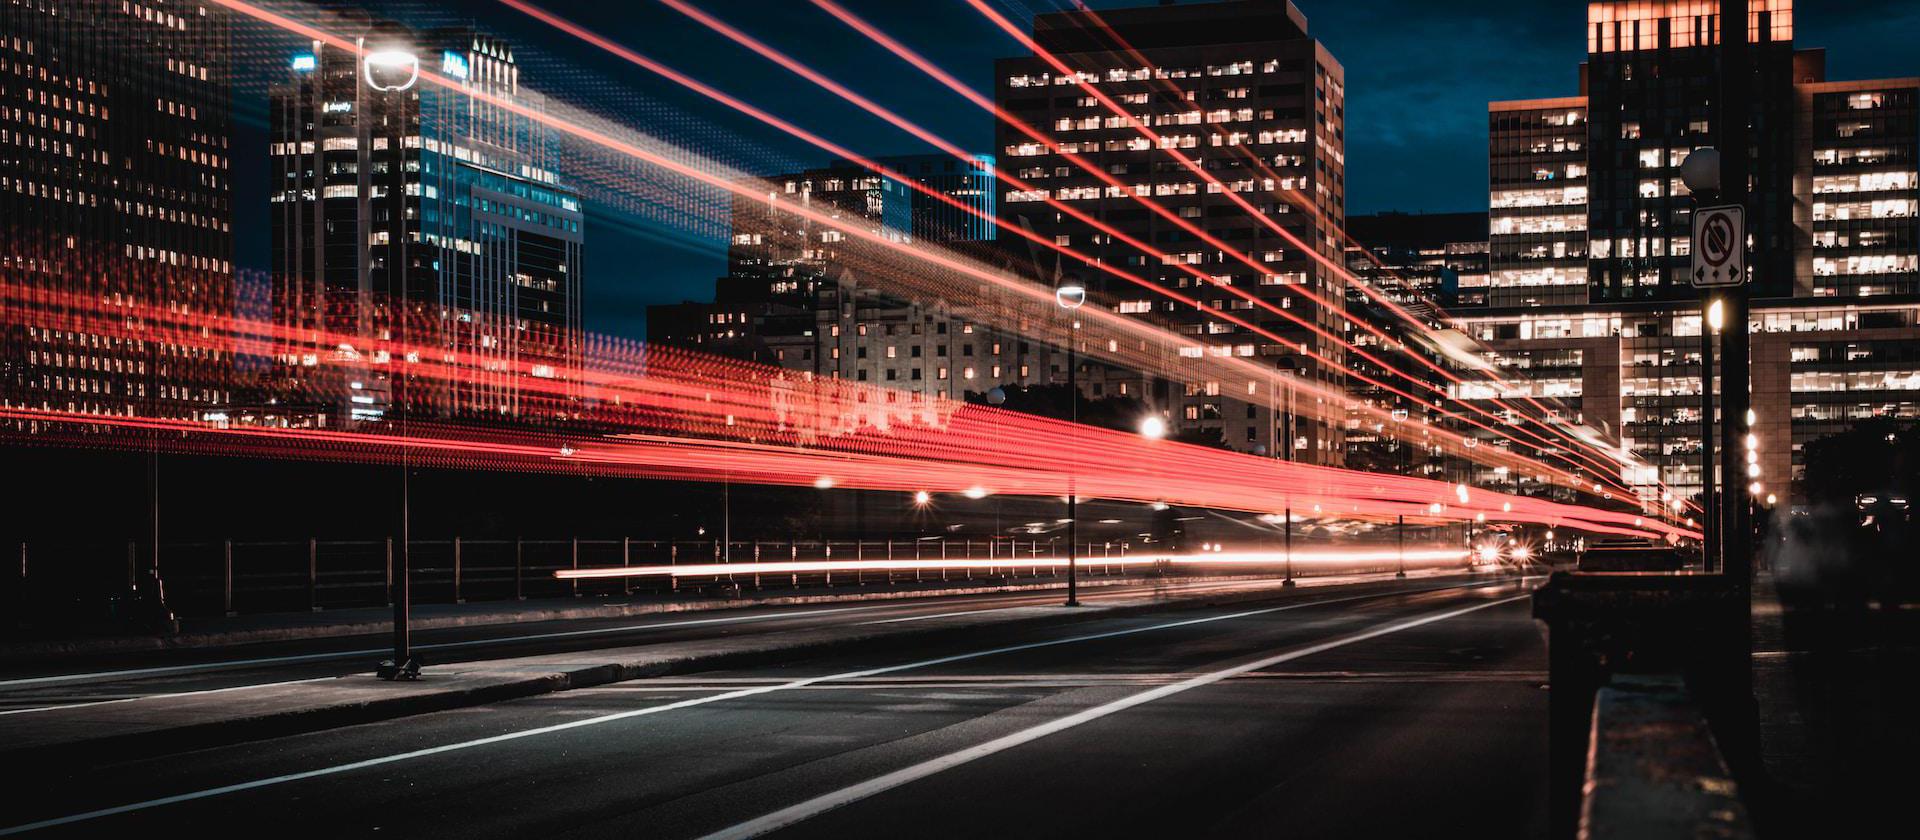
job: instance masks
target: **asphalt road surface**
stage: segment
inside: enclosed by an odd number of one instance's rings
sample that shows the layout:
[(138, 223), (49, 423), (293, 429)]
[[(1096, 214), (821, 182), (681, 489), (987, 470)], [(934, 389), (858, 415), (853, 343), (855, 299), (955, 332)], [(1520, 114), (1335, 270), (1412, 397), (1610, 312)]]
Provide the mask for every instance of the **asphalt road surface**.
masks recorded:
[[(390, 636), (383, 634), (243, 645), (225, 648), (169, 650), (94, 656), (69, 656), (46, 662), (0, 664), (0, 728), (40, 712), (100, 702), (136, 702), (142, 698), (198, 692), (243, 690), (249, 687), (366, 673), (390, 652)], [(666, 644), (728, 636), (780, 633), (852, 623), (909, 623), (929, 619), (1059, 603), (1061, 591), (943, 595), (877, 601), (780, 605), (590, 619), (571, 619), (415, 631), (415, 651), (431, 665), (644, 644)], [(1273, 580), (1203, 581), (1087, 587), (1081, 597), (1090, 603), (1153, 596), (1186, 598), (1274, 589)], [(1434, 583), (1416, 580), (1406, 585), (1426, 588)]]
[(208, 834), (355, 837), (780, 837), (1541, 836), (1544, 832), (1547, 691), (1544, 647), (1518, 582), (1389, 595), (1328, 591), (1229, 607), (1182, 608), (1047, 627), (1007, 627), (964, 638), (936, 638), (907, 651), (854, 649), (781, 667), (640, 680), (461, 710), (94, 768), (77, 777), (13, 776), (5, 822), (52, 835)]

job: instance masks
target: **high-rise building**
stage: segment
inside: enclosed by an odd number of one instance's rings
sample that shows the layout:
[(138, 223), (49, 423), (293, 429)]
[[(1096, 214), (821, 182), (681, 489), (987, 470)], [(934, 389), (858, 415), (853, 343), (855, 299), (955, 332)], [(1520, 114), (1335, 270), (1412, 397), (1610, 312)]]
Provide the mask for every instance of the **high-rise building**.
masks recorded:
[[(1436, 304), (1443, 308), (1484, 305), (1488, 278), (1488, 212), (1428, 213), (1385, 212), (1371, 215), (1347, 217), (1346, 230), (1351, 239), (1345, 260), (1351, 273), (1401, 306), (1429, 309)], [(1350, 290), (1348, 296), (1349, 308), (1358, 308), (1366, 296)]]
[[(1662, 484), (1685, 496), (1700, 488), (1701, 297), (1689, 274), (1693, 202), (1677, 167), (1693, 150), (1715, 143), (1712, 100), (1718, 66), (1718, 4), (1704, 0), (1609, 0), (1589, 4), (1580, 97), (1490, 103), (1490, 310), (1463, 312), (1454, 325), (1490, 346), (1493, 365), (1531, 375), (1530, 395), (1564, 400), (1564, 419), (1634, 461), (1619, 475), (1649, 500), (1668, 504)], [(1752, 191), (1747, 210), (1753, 302), (1752, 388), (1760, 486), (1781, 490), (1800, 471), (1803, 444), (1869, 416), (1920, 417), (1920, 267), (1919, 80), (1826, 81), (1824, 50), (1794, 47), (1792, 0), (1751, 0), (1748, 24), (1752, 87)]]
[[(532, 420), (568, 414), (566, 400), (535, 400), (520, 376), (560, 378), (580, 353), (583, 217), (581, 200), (556, 171), (556, 138), (536, 121), (492, 103), (500, 98), (538, 110), (542, 100), (520, 86), (520, 69), (508, 44), (464, 29), (419, 34), (377, 25), (362, 40), (370, 55), (386, 54), (389, 66), (363, 65), (360, 54), (320, 44), (288, 58), (287, 80), (272, 93), (273, 255), (276, 317), (301, 335), (324, 333), (339, 365), (319, 365), (311, 347), (282, 354), (286, 421), (327, 425), (382, 420), (395, 399), (384, 347), (394, 340), (456, 353), (472, 361), (477, 374), (410, 390), (405, 401), (432, 416)], [(453, 89), (412, 80), (413, 61), (461, 85)]]
[[(0, 325), (0, 405), (96, 415), (144, 415), (221, 422), (232, 399), (233, 354), (217, 346), (137, 338), (142, 307), (185, 322), (230, 315), (234, 298), (230, 155), (231, 107), (227, 14), (211, 4), (189, 0), (65, 0), (0, 3), (0, 278), (15, 294), (4, 307), (31, 306), (36, 318), (7, 317)], [(118, 326), (111, 330), (89, 328), (87, 317), (105, 315)]]
[[(1390, 212), (1347, 218), (1347, 266), (1351, 274), (1426, 323), (1441, 324), (1453, 307), (1484, 305), (1488, 271), (1487, 216), (1485, 212), (1413, 214)], [(1364, 376), (1350, 378), (1348, 391), (1359, 406), (1387, 411), (1390, 421), (1358, 408), (1349, 412), (1345, 441), (1348, 468), (1457, 481), (1463, 461), (1445, 456), (1431, 437), (1430, 429), (1447, 421), (1433, 401), (1412, 399), (1376, 384), (1393, 382), (1394, 376), (1359, 354), (1352, 354), (1347, 362)], [(1367, 317), (1409, 354), (1423, 354), (1436, 364), (1442, 361), (1430, 343), (1408, 335), (1405, 325), (1357, 288), (1348, 288), (1346, 309)], [(1362, 333), (1352, 336), (1357, 345), (1372, 347), (1383, 344), (1373, 335)]]
[(1047, 382), (1060, 367), (1063, 354), (1005, 329), (1008, 313), (978, 311), (939, 299), (902, 294), (887, 272), (927, 270), (904, 256), (875, 257), (874, 249), (846, 233), (851, 229), (1001, 267), (1026, 260), (993, 246), (993, 223), (901, 182), (908, 177), (991, 218), (994, 193), (991, 159), (981, 155), (971, 167), (949, 156), (926, 155), (875, 160), (899, 179), (850, 161), (755, 182), (835, 218), (832, 223), (815, 222), (754, 198), (737, 198), (733, 204), (728, 273), (717, 281), (716, 302), (652, 306), (648, 312), (648, 342), (686, 347), (826, 376), (959, 399), (997, 386)]
[[(1095, 304), (1153, 320), (1210, 346), (1203, 351), (1258, 358), (1281, 374), (1339, 388), (1346, 384), (1340, 370), (1319, 360), (1343, 361), (1340, 344), (1220, 288), (1229, 284), (1336, 336), (1342, 330), (1339, 314), (1294, 293), (1303, 288), (1338, 306), (1345, 293), (1339, 232), (1344, 222), (1344, 69), (1309, 33), (1305, 16), (1288, 0), (1233, 0), (1038, 15), (1032, 24), (1035, 44), (1070, 70), (1064, 74), (1040, 54), (1002, 59), (996, 64), (995, 101), (1007, 114), (1049, 137), (1048, 144), (1009, 124), (998, 125), (995, 145), (1003, 168), (1035, 187), (1001, 194), (1000, 216), (1087, 255), (1087, 260), (1117, 267), (1201, 302), (1200, 308), (1179, 304), (1101, 271), (1079, 266)], [(1239, 402), (1217, 383), (1170, 384), (1124, 371), (1100, 371), (1081, 380), (1144, 397), (1170, 414), (1183, 432), (1212, 435), (1238, 450), (1267, 451), (1291, 424), (1294, 439), (1279, 444), (1292, 458), (1338, 464), (1343, 455), (1342, 423), (1317, 420), (1288, 424), (1286, 408), (1266, 398)], [(1158, 252), (1152, 255), (1042, 202), (1061, 201)], [(1284, 238), (1223, 193), (1222, 185), (1293, 235)], [(1285, 340), (1275, 341), (1213, 314), (1228, 311)], [(1085, 83), (1121, 105), (1134, 119), (1119, 117), (1080, 85)], [(1222, 184), (1210, 184), (1174, 156), (1186, 155)], [(1227, 248), (1210, 243), (1174, 220), (1187, 222)], [(1143, 137), (1139, 125), (1158, 133), (1158, 143)], [(1296, 406), (1313, 418), (1326, 413)]]

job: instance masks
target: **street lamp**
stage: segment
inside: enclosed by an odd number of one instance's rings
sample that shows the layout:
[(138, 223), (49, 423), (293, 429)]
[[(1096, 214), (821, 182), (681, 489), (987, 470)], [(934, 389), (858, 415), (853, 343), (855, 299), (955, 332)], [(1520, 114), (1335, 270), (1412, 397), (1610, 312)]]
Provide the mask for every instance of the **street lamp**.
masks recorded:
[[(1715, 486), (1714, 403), (1713, 385), (1715, 364), (1714, 335), (1720, 333), (1726, 320), (1723, 299), (1703, 291), (1703, 317), (1700, 335), (1701, 363), (1701, 419), (1700, 424), (1701, 446), (1700, 458), (1703, 514), (1705, 518), (1703, 529), (1702, 564), (1709, 571), (1720, 568), (1718, 531), (1719, 519)], [(1710, 147), (1694, 150), (1681, 164), (1682, 179), (1695, 199), (1695, 212), (1702, 205), (1716, 202), (1721, 185), (1722, 163), (1719, 151)]]
[[(1077, 323), (1072, 313), (1085, 303), (1087, 291), (1086, 286), (1077, 275), (1068, 274), (1061, 277), (1056, 284), (1055, 297), (1067, 320), (1067, 359), (1071, 432), (1077, 440), (1077, 415), (1078, 401), (1077, 378)], [(1074, 459), (1078, 453), (1070, 453), (1067, 500), (1067, 523), (1068, 585), (1067, 606), (1078, 606), (1077, 591), (1077, 498)]]
[(419, 78), (419, 61), (417, 55), (408, 50), (395, 47), (388, 47), (367, 52), (362, 60), (363, 76), (369, 87), (383, 93), (400, 92), (412, 88)]
[(1144, 437), (1151, 440), (1162, 439), (1166, 433), (1165, 423), (1158, 415), (1150, 415), (1142, 419), (1138, 432)]
[(420, 666), (410, 649), (410, 448), (405, 445), (407, 405), (411, 398), (411, 354), (407, 332), (408, 292), (407, 264), (405, 140), (411, 125), (405, 114), (406, 97), (401, 95), (417, 83), (419, 75), (418, 56), (398, 45), (384, 45), (369, 50), (363, 41), (362, 76), (369, 88), (385, 96), (387, 117), (396, 129), (388, 150), (390, 183), (386, 191), (389, 203), (387, 271), (387, 308), (403, 350), (396, 361), (406, 367), (401, 377), (389, 376), (391, 399), (403, 443), (400, 457), (401, 489), (400, 526), (393, 581), (394, 626), (392, 659), (380, 664), (376, 675), (385, 680), (418, 679)]

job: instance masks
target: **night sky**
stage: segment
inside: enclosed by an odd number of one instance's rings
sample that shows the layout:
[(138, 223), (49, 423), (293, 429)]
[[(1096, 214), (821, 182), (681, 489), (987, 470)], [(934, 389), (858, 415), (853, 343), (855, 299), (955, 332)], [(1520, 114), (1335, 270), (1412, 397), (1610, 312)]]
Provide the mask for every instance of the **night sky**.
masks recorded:
[[(1486, 153), (1485, 104), (1490, 100), (1576, 95), (1578, 63), (1584, 58), (1584, 2), (1494, 0), (1296, 0), (1318, 37), (1346, 67), (1348, 102), (1348, 212), (1484, 210)], [(767, 174), (826, 161), (828, 154), (738, 117), (493, 1), (462, 0), (432, 6), (433, 14), (458, 14), (513, 40), (522, 54), (523, 82), (752, 172)], [(928, 151), (921, 143), (650, 0), (549, 0), (544, 7), (864, 153), (895, 154)], [(992, 119), (803, 0), (695, 0), (703, 8), (965, 148), (991, 153)], [(723, 247), (716, 237), (593, 210), (587, 233), (587, 327), (596, 331), (641, 336), (646, 304), (711, 298), (713, 278), (724, 269)], [(1827, 48), (1830, 79), (1920, 75), (1913, 44), (1920, 33), (1920, 4), (1905, 0), (1799, 0), (1796, 11), (1796, 44)], [(989, 95), (993, 58), (1018, 54), (1018, 45), (960, 0), (840, 0), (847, 7)], [(988, 0), (1019, 24), (1071, 0)], [(1142, 5), (1141, 0), (1094, 0), (1095, 9)]]

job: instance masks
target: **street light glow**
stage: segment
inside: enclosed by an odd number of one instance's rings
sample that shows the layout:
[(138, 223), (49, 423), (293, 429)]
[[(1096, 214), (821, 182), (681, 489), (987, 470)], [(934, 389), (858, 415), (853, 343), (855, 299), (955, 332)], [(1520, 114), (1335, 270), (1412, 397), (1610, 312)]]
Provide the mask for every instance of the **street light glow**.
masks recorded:
[(983, 487), (976, 485), (965, 489), (962, 495), (969, 499), (978, 500), (988, 496), (988, 491)]
[(1165, 422), (1157, 415), (1149, 415), (1141, 420), (1139, 431), (1143, 437), (1156, 440), (1164, 437), (1166, 433)]
[(1718, 298), (1714, 298), (1708, 306), (1706, 316), (1709, 327), (1714, 332), (1720, 331), (1724, 325), (1724, 311), (1722, 301)]
[(413, 87), (419, 77), (418, 57), (409, 51), (389, 48), (366, 53), (363, 62), (363, 75), (369, 87), (381, 92), (401, 92)]
[(924, 490), (914, 492), (913, 499), (915, 505), (923, 507), (928, 505), (931, 500), (931, 494)]

